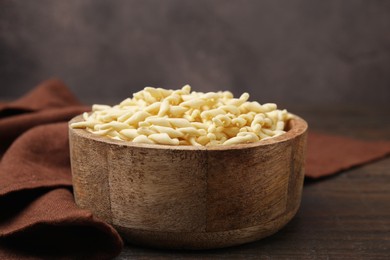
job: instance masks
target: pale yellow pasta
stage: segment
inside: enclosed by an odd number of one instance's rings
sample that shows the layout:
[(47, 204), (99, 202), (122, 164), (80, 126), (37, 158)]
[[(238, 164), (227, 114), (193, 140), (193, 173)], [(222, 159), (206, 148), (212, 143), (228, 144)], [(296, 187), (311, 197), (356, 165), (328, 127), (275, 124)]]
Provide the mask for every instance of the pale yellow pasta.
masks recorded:
[(182, 118), (167, 118), (167, 121), (175, 127), (190, 127), (192, 126), (190, 122), (191, 121), (186, 120)]
[(207, 129), (208, 127), (205, 123), (197, 122), (191, 122), (190, 124), (195, 127), (199, 129)]
[(92, 107), (92, 111), (103, 111), (111, 108), (110, 106), (106, 105), (94, 104)]
[(191, 145), (196, 146), (203, 146), (201, 144), (197, 142), (195, 137), (191, 137), (190, 136), (189, 141), (191, 144)]
[(247, 121), (244, 118), (240, 117), (236, 117), (238, 118), (234, 118), (231, 120), (232, 124), (233, 124), (238, 127), (242, 127), (246, 125)]
[(137, 130), (137, 132), (138, 134), (148, 136), (152, 134), (158, 133), (158, 132), (148, 127), (139, 127)]
[(278, 121), (276, 124), (276, 130), (279, 131), (283, 131), (285, 126), (285, 122), (283, 121)]
[(218, 108), (214, 109), (212, 109), (204, 111), (201, 114), (201, 118), (206, 119), (210, 119), (218, 115), (222, 115), (226, 114), (226, 111), (222, 109)]
[(154, 116), (146, 118), (144, 122), (146, 122), (152, 125), (157, 125), (162, 126), (171, 127), (171, 125), (168, 119), (168, 118), (163, 117), (159, 117)]
[(184, 134), (188, 134), (192, 136), (198, 136), (202, 135), (202, 132), (198, 130), (194, 127), (184, 127), (180, 128), (176, 128), (178, 129), (176, 130)]
[(204, 100), (199, 98), (197, 99), (191, 99), (187, 101), (182, 102), (180, 105), (180, 106), (192, 108), (199, 108), (204, 105), (206, 104), (206, 100)]
[(137, 129), (123, 129), (125, 130), (121, 130), (120, 133), (121, 134), (127, 138), (128, 139), (132, 140), (138, 136), (139, 135), (137, 131)]
[(139, 111), (135, 113), (132, 116), (124, 122), (125, 123), (129, 125), (133, 125), (137, 124), (141, 121), (142, 121), (148, 117), (152, 115), (151, 114), (145, 111)]
[(83, 121), (81, 122), (77, 122), (72, 124), (71, 126), (74, 128), (93, 128), (96, 123), (97, 122), (89, 121)]
[(175, 106), (171, 106), (169, 112), (171, 116), (176, 117), (182, 117), (184, 113), (189, 109), (185, 107)]
[(169, 135), (169, 137), (174, 138), (183, 137), (184, 135), (185, 134), (177, 129), (174, 129), (170, 127), (161, 126), (153, 125), (149, 128), (153, 130), (154, 130), (159, 133), (165, 133)]
[(132, 142), (141, 143), (147, 143), (152, 144), (156, 142), (151, 141), (153, 140), (144, 135), (139, 135), (133, 139)]
[(285, 133), (284, 129), (288, 120), (292, 117), (286, 110), (278, 110), (276, 104), (272, 103), (261, 104), (255, 101), (249, 101), (249, 93), (243, 93), (239, 98), (235, 98), (231, 92), (227, 91), (211, 92), (206, 93), (191, 91), (191, 86), (187, 85), (177, 90), (170, 90), (159, 88), (147, 87), (143, 90), (133, 94), (133, 98), (128, 98), (114, 106), (96, 104), (92, 106), (92, 113), (83, 113), (83, 121), (71, 124), (72, 128), (83, 128), (95, 134), (119, 140), (151, 144), (204, 146), (221, 145), (232, 145), (255, 142), (279, 136)]
[(158, 112), (160, 109), (162, 103), (160, 102), (156, 102), (152, 104), (145, 108), (145, 111), (149, 113), (155, 114), (158, 113)]
[(227, 135), (228, 135), (229, 138), (231, 138), (237, 135), (238, 134), (240, 129), (238, 127), (232, 126), (233, 127), (228, 127), (224, 128), (223, 132)]
[(158, 112), (158, 116), (161, 117), (165, 115), (169, 110), (170, 106), (169, 100), (165, 99), (161, 104), (160, 108)]
[(129, 128), (127, 124), (115, 121), (113, 121), (111, 122), (100, 125), (99, 129), (102, 130), (107, 129), (109, 128), (114, 129), (118, 131), (119, 129), (119, 131), (125, 129)]
[(152, 134), (148, 136), (149, 139), (155, 142), (160, 144), (173, 145), (179, 145), (179, 140), (176, 138), (172, 138), (166, 133), (155, 133), (157, 134)]
[(251, 128), (253, 131), (253, 132), (257, 133), (261, 131), (261, 124), (253, 124), (255, 125), (251, 126)]

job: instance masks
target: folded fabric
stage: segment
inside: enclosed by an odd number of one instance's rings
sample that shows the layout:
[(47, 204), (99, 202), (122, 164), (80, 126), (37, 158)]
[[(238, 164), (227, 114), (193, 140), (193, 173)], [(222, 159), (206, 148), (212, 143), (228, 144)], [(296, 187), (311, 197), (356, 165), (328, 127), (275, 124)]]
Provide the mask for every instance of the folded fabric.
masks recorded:
[[(67, 122), (73, 117), (91, 108), (87, 106), (82, 106), (61, 81), (55, 80), (48, 80), (23, 97), (11, 103), (0, 103), (0, 259), (40, 258), (107, 259), (117, 256), (124, 245), (117, 232), (108, 224), (94, 217), (91, 213), (76, 206), (72, 193)], [(361, 141), (348, 138), (309, 132), (307, 154), (306, 177), (317, 178), (334, 174), (348, 168), (380, 158), (390, 153), (390, 142), (375, 142)]]
[(0, 142), (1, 150), (5, 153), (0, 162), (0, 259), (33, 259), (37, 258), (60, 259), (109, 259), (118, 255), (122, 251), (123, 243), (119, 235), (111, 226), (96, 218), (88, 211), (78, 208), (74, 201), (72, 193), (72, 188), (67, 127), (67, 121), (79, 114), (90, 109), (90, 107), (82, 106), (66, 87), (59, 80), (50, 80), (43, 83), (31, 92), (17, 101), (6, 104), (0, 104)]
[(390, 155), (390, 141), (366, 141), (321, 133), (317, 133), (309, 132), (308, 139), (307, 155), (305, 176), (311, 178), (320, 178), (332, 175), (356, 166), (362, 165), (367, 163), (384, 157)]

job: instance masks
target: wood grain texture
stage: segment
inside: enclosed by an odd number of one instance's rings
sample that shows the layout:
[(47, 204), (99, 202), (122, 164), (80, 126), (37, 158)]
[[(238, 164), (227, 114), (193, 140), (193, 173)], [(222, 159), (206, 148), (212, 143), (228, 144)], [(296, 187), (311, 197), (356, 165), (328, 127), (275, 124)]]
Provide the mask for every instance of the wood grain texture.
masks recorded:
[[(351, 169), (335, 176), (318, 181), (306, 183), (303, 189), (302, 202), (298, 213), (285, 227), (275, 234), (255, 242), (228, 248), (200, 251), (160, 250), (128, 244), (116, 260), (135, 259), (280, 259), (390, 259), (390, 206), (390, 188), (390, 158), (386, 158), (361, 167)], [(306, 119), (313, 130), (342, 135), (367, 140), (390, 140), (390, 120), (386, 120), (389, 109), (382, 108), (378, 109), (364, 106), (354, 107), (306, 107), (289, 108)]]
[(111, 205), (113, 224), (124, 227), (145, 230), (181, 232), (204, 231), (206, 206), (205, 202), (206, 188), (206, 170), (202, 167), (206, 162), (205, 154), (200, 151), (188, 151), (157, 149), (131, 149), (125, 146), (111, 146), (107, 159), (109, 179)]
[[(94, 141), (75, 134), (71, 134), (70, 150), (73, 187), (75, 199), (80, 207), (85, 208), (93, 208), (96, 216), (111, 223), (112, 221), (109, 183), (108, 180), (109, 176), (107, 173), (108, 169), (107, 160), (108, 145), (103, 143), (102, 143), (100, 147), (94, 147)], [(92, 148), (87, 152), (84, 151), (86, 146)]]
[[(274, 233), (279, 230), (295, 215), (300, 203), (304, 172), (304, 165), (307, 123), (298, 117), (289, 122), (287, 134), (257, 143), (228, 146), (205, 147), (138, 144), (114, 140), (94, 135), (84, 130), (69, 128), (73, 179), (76, 204), (90, 210), (99, 217), (114, 225), (125, 239), (131, 242), (162, 248), (201, 249), (231, 246), (256, 240)], [(70, 122), (80, 121), (82, 117), (77, 117)]]

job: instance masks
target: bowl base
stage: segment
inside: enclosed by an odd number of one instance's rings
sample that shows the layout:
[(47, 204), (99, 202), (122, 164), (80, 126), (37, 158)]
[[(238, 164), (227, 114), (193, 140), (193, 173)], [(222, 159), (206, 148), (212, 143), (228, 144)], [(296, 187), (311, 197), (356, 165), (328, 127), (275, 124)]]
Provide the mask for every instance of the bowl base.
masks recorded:
[(293, 217), (297, 213), (297, 209), (266, 223), (255, 226), (232, 230), (216, 232), (172, 232), (152, 231), (129, 228), (113, 225), (127, 243), (137, 245), (163, 249), (201, 250), (221, 248), (235, 246), (255, 241), (269, 236), (275, 233), (285, 226)]

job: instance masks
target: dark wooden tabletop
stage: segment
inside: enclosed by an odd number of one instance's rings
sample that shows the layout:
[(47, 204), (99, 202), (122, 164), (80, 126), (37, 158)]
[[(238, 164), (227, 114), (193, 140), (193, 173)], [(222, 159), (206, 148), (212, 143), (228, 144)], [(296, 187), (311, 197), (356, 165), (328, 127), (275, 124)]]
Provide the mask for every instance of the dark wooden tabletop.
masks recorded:
[[(195, 259), (203, 258), (216, 259), (361, 259), (390, 259), (390, 157), (366, 165), (342, 172), (331, 177), (316, 181), (305, 180), (301, 205), (297, 214), (287, 226), (277, 233), (259, 241), (235, 247), (222, 249), (195, 252), (151, 249), (127, 245), (118, 259), (180, 259), (184, 258)], [(315, 130), (369, 140), (390, 140), (390, 108), (368, 108), (363, 106), (359, 107), (327, 108), (321, 107), (298, 107), (288, 109), (309, 121), (310, 130)]]

